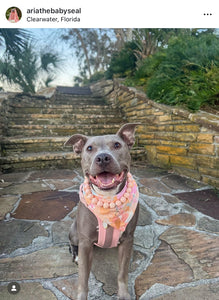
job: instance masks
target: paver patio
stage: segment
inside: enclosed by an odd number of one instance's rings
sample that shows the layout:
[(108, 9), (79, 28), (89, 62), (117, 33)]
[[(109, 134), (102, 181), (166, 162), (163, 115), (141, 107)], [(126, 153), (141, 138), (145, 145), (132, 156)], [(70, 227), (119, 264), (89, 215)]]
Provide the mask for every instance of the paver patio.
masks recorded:
[[(140, 191), (140, 215), (135, 234), (132, 260), (130, 265), (129, 280), (129, 288), (132, 298), (141, 300), (154, 299), (164, 300), (175, 299), (219, 299), (219, 196), (216, 190), (199, 182), (178, 175), (143, 163), (136, 163), (132, 168), (132, 173), (138, 183)], [(79, 185), (84, 180), (80, 169), (72, 170), (53, 170), (31, 171), (20, 173), (0, 174), (0, 299), (9, 300), (56, 299), (61, 300), (76, 299), (77, 283), (77, 266), (72, 262), (68, 247), (68, 230), (73, 219), (79, 198), (78, 193)], [(117, 262), (117, 248), (105, 249), (95, 248), (94, 260), (89, 282), (90, 288), (89, 299), (117, 299), (116, 294), (117, 289), (116, 280), (118, 267)], [(21, 289), (19, 293), (15, 295), (10, 294), (7, 289), (8, 284), (15, 281), (20, 284)]]

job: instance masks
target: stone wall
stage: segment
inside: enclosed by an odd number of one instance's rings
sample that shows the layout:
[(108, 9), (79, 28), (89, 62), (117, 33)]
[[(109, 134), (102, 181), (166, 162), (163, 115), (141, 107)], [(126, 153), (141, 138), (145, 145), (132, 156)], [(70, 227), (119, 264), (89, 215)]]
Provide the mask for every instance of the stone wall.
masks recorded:
[[(12, 94), (1, 92), (0, 93), (0, 141), (2, 140), (3, 132), (4, 134), (5, 120), (5, 108), (3, 107), (3, 103), (5, 99), (8, 99), (9, 95), (10, 95)], [(1, 144), (0, 142), (0, 146), (1, 148)], [(0, 152), (1, 154), (1, 150)]]
[(193, 114), (188, 111), (181, 109), (159, 104), (152, 101), (143, 93), (133, 88), (129, 88), (121, 84), (118, 81), (114, 83), (114, 89), (109, 98), (118, 106), (122, 108), (128, 122), (137, 122), (142, 124), (137, 129), (138, 146), (144, 146), (147, 152), (147, 160), (154, 165), (173, 169), (179, 173), (218, 187), (219, 185), (219, 116), (214, 115), (204, 112), (200, 112)]

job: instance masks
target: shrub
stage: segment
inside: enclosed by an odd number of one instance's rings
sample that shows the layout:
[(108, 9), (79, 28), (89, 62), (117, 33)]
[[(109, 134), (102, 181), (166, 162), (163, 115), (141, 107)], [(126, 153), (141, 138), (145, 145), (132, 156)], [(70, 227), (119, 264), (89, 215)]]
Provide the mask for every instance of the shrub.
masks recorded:
[(93, 73), (89, 79), (86, 79), (82, 82), (85, 84), (93, 83), (105, 78), (104, 72), (98, 71), (99, 72), (95, 72), (94, 75)]
[[(219, 94), (219, 38), (212, 34), (208, 35), (206, 34), (199, 37), (192, 36), (173, 38), (170, 42), (167, 49), (165, 50), (165, 54), (159, 62), (158, 59), (159, 55), (155, 55), (145, 63), (145, 76), (149, 77), (146, 83), (146, 87), (147, 95), (152, 99), (158, 102), (173, 105), (182, 105), (192, 110), (198, 110), (203, 104), (214, 104)], [(136, 76), (139, 74), (136, 71)]]
[(136, 61), (137, 59), (135, 53), (134, 55), (134, 50), (137, 49), (136, 43), (132, 42), (127, 42), (124, 48), (119, 52), (114, 53), (111, 60), (110, 65), (106, 72), (106, 78), (108, 79), (112, 79), (114, 74), (120, 77), (133, 76), (136, 66)]
[(137, 82), (141, 85), (146, 83), (151, 76), (157, 71), (161, 63), (165, 58), (166, 54), (164, 50), (162, 48), (161, 50), (150, 56), (144, 60), (140, 63), (138, 68), (135, 73), (135, 78)]

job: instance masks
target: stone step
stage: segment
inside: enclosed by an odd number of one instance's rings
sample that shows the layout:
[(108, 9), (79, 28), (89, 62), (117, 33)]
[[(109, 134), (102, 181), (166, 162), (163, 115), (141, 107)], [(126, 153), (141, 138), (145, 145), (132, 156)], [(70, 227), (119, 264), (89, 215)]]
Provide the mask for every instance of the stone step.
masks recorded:
[(96, 114), (89, 113), (73, 114), (68, 114), (64, 112), (62, 115), (58, 114), (25, 114), (11, 114), (8, 118), (8, 126), (13, 125), (18, 124), (16, 125), (29, 124), (44, 125), (48, 124), (52, 125), (65, 124), (76, 124), (74, 123), (81, 124), (85, 123), (90, 124), (99, 124), (114, 123), (118, 123), (120, 122), (122, 117), (117, 114), (113, 114), (110, 112), (106, 115), (100, 114), (99, 110)]
[(72, 97), (62, 97), (55, 99), (54, 104), (69, 105), (97, 105), (102, 106), (107, 104), (106, 100), (101, 98), (92, 98), (94, 97), (87, 98), (81, 97), (76, 97), (70, 96)]
[(62, 104), (81, 103), (85, 104), (89, 104), (102, 105), (106, 104), (107, 102), (104, 98), (100, 97), (97, 97), (91, 94), (92, 95), (85, 95), (61, 94), (58, 93), (53, 95), (52, 100), (55, 102), (53, 103)]
[[(8, 99), (5, 108), (4, 118), (5, 122), (4, 130), (4, 138), (1, 145), (1, 155), (0, 160), (2, 172), (10, 172), (18, 170), (52, 168), (71, 168), (80, 165), (80, 157), (72, 152), (72, 147), (64, 147), (64, 144), (68, 137), (74, 134), (79, 133), (90, 136), (94, 135), (113, 134), (126, 122), (120, 110), (110, 104), (101, 97), (95, 97), (91, 94), (85, 94), (80, 94), (82, 90), (79, 90), (79, 95), (65, 94), (57, 92), (50, 98), (46, 98), (43, 96), (31, 96), (23, 94), (18, 94), (13, 98)], [(145, 148), (135, 148), (132, 152), (133, 159), (145, 160)], [(65, 92), (67, 87), (63, 87)]]
[(60, 151), (67, 152), (72, 150), (72, 147), (64, 147), (64, 143), (68, 140), (68, 136), (64, 137), (33, 137), (19, 138), (15, 137), (11, 138), (4, 138), (2, 141), (2, 150), (3, 156), (9, 156), (15, 154), (31, 152), (35, 152), (36, 153), (44, 151), (45, 152), (53, 152)]
[(68, 95), (90, 95), (88, 96), (92, 95), (92, 91), (90, 87), (88, 86), (78, 87), (80, 86), (76, 87), (60, 86), (58, 85), (56, 88), (56, 93), (55, 95), (63, 94)]
[(53, 103), (57, 105), (59, 104), (64, 105), (97, 105), (101, 106), (107, 104), (106, 100), (102, 98), (98, 98), (91, 95), (80, 95), (55, 95), (51, 98), (46, 98), (42, 96), (33, 96), (31, 97), (27, 95), (25, 96), (21, 94), (16, 96), (15, 97), (8, 100), (8, 104), (10, 105), (23, 106), (30, 105), (31, 102), (37, 106), (42, 106), (47, 105)]
[(8, 156), (4, 157), (0, 157), (1, 172), (5, 173), (8, 172), (29, 170), (34, 169), (57, 168), (70, 168), (79, 166), (80, 162), (80, 157), (71, 151), (72, 152), (49, 152), (31, 153), (15, 155)]
[[(2, 155), (3, 157), (8, 156), (25, 153), (24, 154), (30, 153), (51, 152), (67, 152), (72, 151), (72, 146), (64, 146), (64, 144), (70, 136), (61, 136), (63, 137), (57, 136), (59, 137), (33, 137), (19, 138), (15, 137), (5, 138), (3, 139), (1, 144), (2, 150)], [(135, 147), (135, 153), (137, 156), (139, 150), (139, 154), (142, 154), (143, 147), (139, 148)]]
[(54, 115), (61, 116), (65, 115), (69, 116), (76, 115), (100, 115), (104, 116), (111, 115), (122, 115), (121, 111), (120, 110), (105, 106), (107, 107), (101, 108), (92, 107), (82, 108), (78, 107), (64, 108), (52, 108), (30, 107), (16, 108), (7, 110), (6, 114), (4, 115), (9, 119), (10, 119), (14, 117), (19, 118), (25, 117), (26, 118), (30, 115), (38, 115), (36, 114), (43, 115)]
[(77, 105), (74, 103), (65, 104), (63, 103), (54, 103), (53, 101), (33, 102), (13, 102), (9, 101), (8, 104), (9, 110), (12, 109), (16, 109), (31, 108), (54, 109), (54, 110), (59, 109), (63, 110), (64, 109), (100, 109), (105, 110), (103, 109), (111, 108), (112, 106), (108, 104), (104, 103), (100, 104), (87, 104), (80, 102), (82, 103), (77, 103)]
[[(35, 169), (58, 168), (69, 168), (78, 167), (80, 164), (80, 156), (71, 151), (67, 152), (60, 151), (58, 152), (51, 152), (29, 153), (18, 154), (2, 157), (0, 157), (0, 163), (1, 169), (0, 171), (4, 173), (8, 172), (19, 171), (30, 170)], [(144, 148), (134, 148), (131, 150), (132, 160), (145, 160), (146, 152)]]
[(111, 134), (113, 133), (125, 122), (120, 120), (120, 125), (118, 123), (110, 122), (110, 124), (101, 125), (99, 124), (74, 124), (46, 125), (29, 125), (31, 124), (23, 125), (12, 125), (8, 126), (7, 131), (7, 136), (31, 137), (34, 136), (69, 136), (76, 133), (81, 133), (87, 135), (92, 135)]
[(43, 107), (41, 106), (19, 106), (21, 107), (15, 106), (16, 107), (9, 106), (7, 111), (8, 115), (15, 114), (23, 115), (32, 114), (85, 114), (94, 114), (99, 113), (106, 115), (109, 113), (113, 114), (114, 113), (118, 113), (119, 110), (109, 105), (98, 106), (96, 105), (76, 105), (78, 106), (72, 105), (48, 105)]

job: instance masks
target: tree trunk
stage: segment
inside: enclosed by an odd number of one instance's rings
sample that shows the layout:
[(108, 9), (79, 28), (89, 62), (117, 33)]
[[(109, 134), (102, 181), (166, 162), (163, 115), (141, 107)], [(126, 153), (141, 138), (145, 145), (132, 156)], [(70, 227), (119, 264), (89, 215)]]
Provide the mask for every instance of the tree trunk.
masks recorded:
[(87, 50), (86, 45), (85, 45), (82, 37), (79, 30), (75, 28), (74, 30), (77, 35), (78, 38), (81, 43), (81, 46), (84, 52), (86, 59), (88, 70), (89, 76), (90, 78), (92, 74), (91, 72), (91, 68), (89, 59)]

